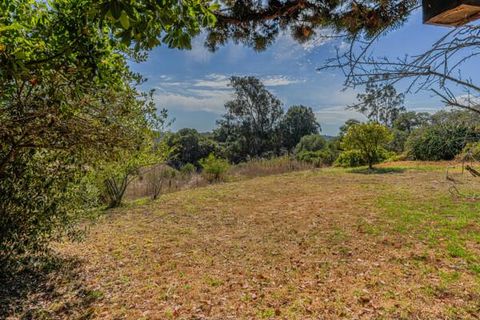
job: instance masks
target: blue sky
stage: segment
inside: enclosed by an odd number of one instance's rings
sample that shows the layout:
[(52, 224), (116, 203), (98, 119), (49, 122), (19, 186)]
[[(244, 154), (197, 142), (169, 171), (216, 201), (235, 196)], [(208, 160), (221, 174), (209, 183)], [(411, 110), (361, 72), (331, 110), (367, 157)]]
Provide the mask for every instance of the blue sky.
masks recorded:
[[(185, 127), (195, 128), (201, 131), (209, 131), (214, 128), (215, 122), (224, 112), (224, 103), (230, 99), (232, 91), (227, 85), (229, 77), (233, 75), (253, 75), (262, 79), (267, 87), (283, 101), (285, 108), (291, 105), (301, 104), (313, 107), (324, 134), (334, 135), (345, 120), (352, 118), (363, 119), (362, 115), (352, 111), (345, 110), (346, 106), (355, 102), (358, 90), (343, 90), (343, 75), (335, 70), (317, 72), (317, 68), (322, 66), (326, 59), (334, 57), (336, 49), (344, 47), (345, 43), (335, 40), (316, 39), (304, 45), (299, 44), (286, 35), (282, 35), (275, 44), (265, 51), (259, 53), (241, 45), (229, 44), (212, 53), (203, 47), (202, 35), (196, 38), (191, 51), (181, 51), (160, 47), (151, 52), (148, 60), (139, 64), (133, 64), (131, 69), (144, 75), (148, 80), (143, 86), (145, 90), (155, 88), (155, 99), (158, 107), (168, 109), (171, 117), (176, 119), (171, 129), (176, 130)], [(377, 56), (389, 55), (393, 57), (419, 53), (451, 29), (442, 27), (423, 25), (421, 21), (421, 12), (415, 12), (404, 26), (385, 35), (375, 44), (374, 51)], [(429, 92), (407, 95), (405, 103), (408, 110), (432, 111), (442, 107), (439, 99)]]

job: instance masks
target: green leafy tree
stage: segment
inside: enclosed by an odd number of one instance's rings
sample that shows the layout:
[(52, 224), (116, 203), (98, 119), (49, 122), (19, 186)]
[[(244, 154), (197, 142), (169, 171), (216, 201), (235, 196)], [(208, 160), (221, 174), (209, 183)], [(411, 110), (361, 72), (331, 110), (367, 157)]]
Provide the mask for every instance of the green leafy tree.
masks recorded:
[(184, 128), (175, 133), (168, 134), (166, 138), (166, 144), (172, 149), (167, 162), (172, 166), (178, 169), (189, 163), (199, 167), (199, 160), (206, 157), (211, 153), (219, 153), (219, 146), (214, 140), (200, 134), (196, 129)]
[(327, 144), (327, 140), (326, 142), (325, 138), (318, 134), (312, 134), (304, 136), (303, 136), (298, 143), (295, 148), (295, 152), (297, 153), (305, 151), (317, 151), (322, 150)]
[(371, 121), (375, 121), (388, 127), (392, 127), (393, 123), (401, 113), (405, 111), (405, 107), (403, 106), (404, 98), (404, 94), (398, 94), (392, 85), (381, 86), (372, 78), (366, 83), (366, 91), (357, 95), (359, 103), (347, 107), (348, 109), (352, 109), (362, 113)]
[(313, 164), (317, 167), (328, 165), (330, 165), (334, 162), (338, 155), (338, 150), (336, 146), (336, 141), (331, 141), (327, 142), (325, 138), (318, 134), (305, 135), (307, 136), (302, 137), (300, 141), (295, 148), (295, 156), (297, 160), (302, 161)]
[(393, 128), (405, 132), (410, 133), (414, 130), (420, 127), (427, 125), (431, 122), (431, 118), (432, 118), (431, 114), (424, 112), (420, 112), (410, 111), (406, 112), (400, 113), (393, 123)]
[(339, 128), (340, 130), (339, 136), (340, 138), (344, 136), (348, 130), (352, 125), (360, 124), (361, 123), (359, 120), (353, 119), (349, 119)]
[(352, 150), (357, 150), (362, 156), (366, 164), (368, 164), (369, 169), (372, 169), (374, 164), (379, 162), (382, 158), (382, 153), (384, 153), (384, 146), (392, 140), (392, 135), (387, 127), (374, 122), (352, 125), (343, 138), (342, 141), (343, 148), (347, 151)]
[(307, 135), (316, 134), (320, 131), (320, 126), (316, 119), (315, 115), (310, 107), (300, 105), (296, 106), (291, 106), (287, 111), (280, 122), (280, 126), (282, 142), (282, 147), (286, 148), (288, 151), (292, 151), (294, 147), (298, 144), (301, 138)]
[(234, 88), (234, 99), (224, 104), (227, 111), (222, 120), (217, 121), (218, 128), (214, 132), (216, 140), (226, 145), (227, 152), (232, 161), (237, 162), (242, 161), (250, 157), (258, 157), (270, 152), (277, 152), (280, 146), (279, 139), (279, 123), (283, 113), (282, 104), (273, 94), (268, 91), (259, 79), (250, 76), (248, 77), (232, 77), (230, 85)]

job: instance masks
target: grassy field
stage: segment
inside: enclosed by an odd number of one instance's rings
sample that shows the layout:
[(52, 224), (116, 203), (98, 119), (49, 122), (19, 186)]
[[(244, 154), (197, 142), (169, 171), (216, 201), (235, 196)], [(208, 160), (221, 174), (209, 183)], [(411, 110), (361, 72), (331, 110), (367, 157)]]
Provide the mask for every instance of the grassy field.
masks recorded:
[(480, 184), (452, 169), (449, 174), (462, 183), (457, 188), (466, 198), (455, 197), (448, 191), (452, 183), (445, 179), (447, 164), (423, 163), (396, 163), (383, 165), (375, 174), (364, 170), (320, 169), (256, 178), (167, 194), (157, 201), (111, 211), (93, 225), (83, 243), (61, 243), (56, 250), (65, 258), (75, 262), (74, 277), (51, 276), (43, 285), (56, 281), (49, 296), (37, 293), (26, 296), (34, 318), (46, 318), (155, 319), (478, 319), (480, 315), (480, 202), (469, 196), (476, 191), (480, 194)]

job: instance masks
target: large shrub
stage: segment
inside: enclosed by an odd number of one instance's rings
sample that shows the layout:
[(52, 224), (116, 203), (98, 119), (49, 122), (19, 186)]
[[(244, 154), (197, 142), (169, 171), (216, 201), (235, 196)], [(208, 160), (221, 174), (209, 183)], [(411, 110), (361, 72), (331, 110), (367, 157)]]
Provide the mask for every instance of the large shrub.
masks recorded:
[(168, 158), (168, 164), (178, 169), (189, 163), (199, 167), (199, 160), (206, 157), (211, 153), (219, 154), (219, 146), (214, 140), (203, 134), (200, 134), (197, 130), (189, 128), (184, 128), (175, 133), (171, 133), (167, 135), (165, 140), (167, 145), (171, 148), (171, 151)]
[(73, 227), (77, 218), (90, 208), (95, 206), (98, 194), (94, 184), (90, 184), (85, 170), (78, 169), (78, 160), (64, 152), (41, 150), (37, 151), (31, 150), (30, 153), (18, 157), (6, 166), (0, 179), (0, 265), (10, 257), (21, 254), (38, 252), (46, 248), (50, 240), (59, 238), (64, 235), (75, 235)]
[(433, 161), (442, 160), (450, 160), (460, 153), (468, 143), (480, 140), (480, 131), (475, 127), (470, 125), (460, 124), (443, 123), (421, 128), (413, 132), (407, 140), (406, 147), (410, 158), (417, 160), (429, 160)]
[(361, 166), (366, 164), (366, 162), (362, 154), (359, 150), (348, 150), (341, 153), (340, 154), (337, 158), (334, 163), (335, 166), (344, 167), (356, 167)]
[(295, 153), (300, 153), (306, 151), (317, 151), (321, 150), (325, 147), (327, 143), (325, 139), (325, 138), (318, 134), (310, 134), (312, 135), (307, 135), (302, 137), (299, 142), (295, 148)]
[(214, 154), (210, 154), (207, 158), (201, 159), (199, 162), (203, 169), (202, 173), (206, 179), (210, 182), (216, 182), (225, 180), (226, 174), (230, 166), (227, 160), (220, 158), (216, 157)]
[(327, 166), (333, 164), (337, 156), (333, 151), (327, 148), (322, 149), (324, 150), (312, 151), (302, 151), (296, 154), (296, 160), (303, 161), (311, 164), (316, 167)]
[(385, 146), (392, 141), (392, 135), (388, 128), (375, 122), (366, 123), (353, 125), (349, 128), (342, 140), (342, 145), (346, 151), (355, 150), (362, 158), (367, 165), (372, 168), (374, 164), (383, 161), (385, 158)]
[(283, 117), (280, 123), (280, 130), (282, 143), (282, 147), (289, 151), (291, 151), (298, 144), (302, 137), (312, 134), (316, 134), (320, 131), (320, 126), (317, 121), (312, 108), (300, 105), (296, 106), (291, 106)]

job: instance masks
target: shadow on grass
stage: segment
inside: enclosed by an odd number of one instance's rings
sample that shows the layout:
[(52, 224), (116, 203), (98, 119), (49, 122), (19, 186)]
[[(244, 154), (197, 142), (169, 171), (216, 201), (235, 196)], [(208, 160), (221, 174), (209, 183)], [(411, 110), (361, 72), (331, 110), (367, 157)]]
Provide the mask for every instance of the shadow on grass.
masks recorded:
[(352, 173), (365, 174), (387, 174), (402, 173), (406, 171), (406, 169), (397, 167), (386, 167), (374, 168), (370, 169), (367, 167), (362, 167), (360, 168), (356, 168), (348, 170), (348, 171)]
[(72, 318), (79, 319), (90, 319), (93, 314), (91, 306), (93, 302), (102, 297), (99, 292), (87, 289), (82, 278), (81, 265), (78, 260), (50, 256), (40, 258), (30, 259), (28, 263), (10, 262), (3, 260), (0, 269), (0, 319), (68, 319)]

